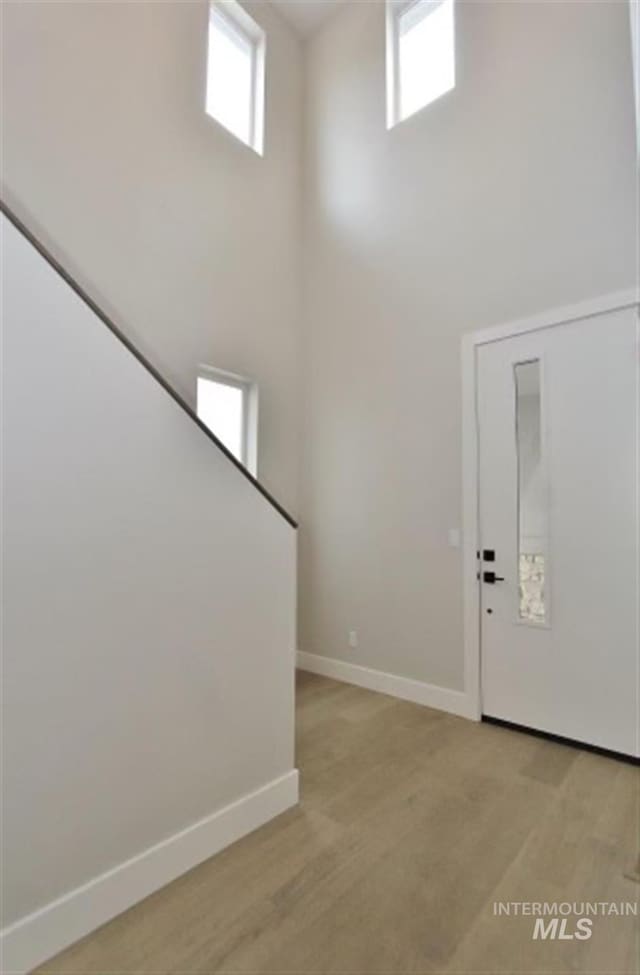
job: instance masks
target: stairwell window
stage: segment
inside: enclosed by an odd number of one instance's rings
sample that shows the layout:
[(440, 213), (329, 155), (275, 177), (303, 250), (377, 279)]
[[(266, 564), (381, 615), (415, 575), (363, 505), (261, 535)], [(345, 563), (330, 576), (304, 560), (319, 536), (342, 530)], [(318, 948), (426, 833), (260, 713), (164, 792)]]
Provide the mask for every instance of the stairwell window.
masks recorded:
[(197, 416), (224, 445), (253, 475), (257, 477), (257, 426), (258, 398), (257, 385), (248, 379), (203, 364), (198, 368), (197, 385)]
[(259, 154), (263, 155), (264, 129), (264, 92), (266, 39), (264, 31), (235, 0), (212, 0), (209, 10), (208, 49), (206, 108), (208, 114), (235, 136)]
[(387, 128), (391, 128), (455, 87), (455, 55), (454, 0), (387, 0)]

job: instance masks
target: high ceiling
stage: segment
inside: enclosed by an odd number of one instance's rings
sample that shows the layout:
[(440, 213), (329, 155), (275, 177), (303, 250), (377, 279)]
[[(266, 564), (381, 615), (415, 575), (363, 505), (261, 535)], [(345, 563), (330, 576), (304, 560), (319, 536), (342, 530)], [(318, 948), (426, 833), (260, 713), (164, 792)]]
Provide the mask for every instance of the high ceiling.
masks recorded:
[(335, 9), (343, 4), (346, 0), (272, 0), (272, 2), (289, 22), (300, 36), (307, 37), (313, 33), (331, 14)]

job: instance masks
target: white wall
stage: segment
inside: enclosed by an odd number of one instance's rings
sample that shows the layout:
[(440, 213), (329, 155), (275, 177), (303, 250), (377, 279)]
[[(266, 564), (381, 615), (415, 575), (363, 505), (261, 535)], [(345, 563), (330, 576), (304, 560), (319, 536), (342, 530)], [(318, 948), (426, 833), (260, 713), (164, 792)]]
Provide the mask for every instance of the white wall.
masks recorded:
[[(447, 546), (447, 530), (461, 525), (460, 336), (467, 331), (633, 285), (636, 278), (635, 230), (637, 206), (629, 13), (625, 3), (548, 3), (460, 2), (456, 5), (457, 83), (455, 90), (388, 133), (385, 127), (384, 10), (381, 2), (349, 2), (309, 45), (306, 117), (306, 326), (303, 374), (306, 426), (302, 441), (300, 649), (447, 687), (463, 687), (461, 553)], [(350, 628), (358, 630), (358, 650), (346, 647)]]
[[(295, 531), (2, 216), (3, 276), (3, 599), (3, 923), (11, 924), (249, 793), (292, 773), (296, 542)], [(81, 893), (49, 919), (37, 917), (8, 937), (7, 971), (17, 956), (35, 963), (42, 944), (59, 948), (70, 930), (73, 938), (106, 918), (98, 888), (98, 907), (86, 908), (96, 891)], [(247, 830), (247, 815), (237, 807), (225, 837)], [(156, 886), (172, 878), (153, 864), (140, 883)], [(115, 900), (121, 911), (136, 888), (126, 876)], [(217, 842), (200, 842), (199, 859), (215, 853)], [(179, 849), (170, 858), (174, 874), (185, 868)]]
[(207, 2), (96, 1), (2, 3), (2, 194), (10, 205), (42, 236), (189, 401), (195, 401), (196, 366), (201, 361), (256, 379), (260, 387), (259, 477), (289, 509), (297, 510), (297, 347), (299, 323), (299, 267), (301, 72), (300, 45), (280, 16), (263, 2), (245, 4), (268, 33), (265, 158), (260, 158), (204, 114), (207, 23)]

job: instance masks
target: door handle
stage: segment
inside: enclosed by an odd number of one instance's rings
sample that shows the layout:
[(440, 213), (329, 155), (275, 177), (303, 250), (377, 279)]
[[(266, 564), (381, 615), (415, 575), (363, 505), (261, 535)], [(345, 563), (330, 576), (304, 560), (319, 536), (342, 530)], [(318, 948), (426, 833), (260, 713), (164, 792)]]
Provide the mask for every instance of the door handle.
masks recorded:
[(500, 582), (505, 581), (505, 578), (497, 575), (494, 571), (483, 571), (483, 581), (488, 584), (495, 584), (496, 582)]

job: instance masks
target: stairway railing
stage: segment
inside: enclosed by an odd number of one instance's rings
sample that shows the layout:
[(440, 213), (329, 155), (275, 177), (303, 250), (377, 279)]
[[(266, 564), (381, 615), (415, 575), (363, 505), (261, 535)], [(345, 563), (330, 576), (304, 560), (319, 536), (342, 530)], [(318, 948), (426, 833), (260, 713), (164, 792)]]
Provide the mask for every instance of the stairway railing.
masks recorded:
[(297, 522), (288, 512), (199, 418), (196, 413), (188, 403), (114, 322), (87, 292), (4, 202), (0, 199), (0, 211), (29, 242), (78, 296), (163, 388), (209, 439), (263, 496), (294, 529), (298, 527)]

